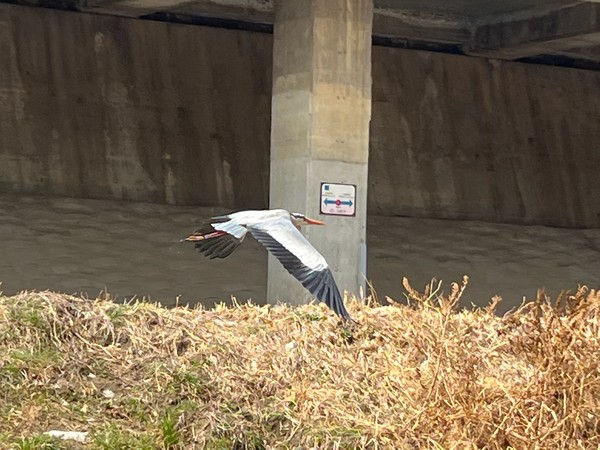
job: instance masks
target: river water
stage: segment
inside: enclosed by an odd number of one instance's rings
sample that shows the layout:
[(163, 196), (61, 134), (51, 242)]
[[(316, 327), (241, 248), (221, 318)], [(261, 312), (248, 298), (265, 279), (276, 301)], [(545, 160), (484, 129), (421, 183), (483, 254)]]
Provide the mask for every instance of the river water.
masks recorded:
[[(52, 290), (95, 297), (106, 291), (119, 300), (144, 297), (167, 305), (201, 302), (209, 307), (219, 301), (228, 301), (233, 294), (240, 302), (250, 298), (256, 303), (265, 303), (267, 252), (250, 237), (231, 257), (224, 260), (209, 260), (197, 254), (191, 245), (178, 242), (203, 219), (223, 211), (218, 209), (69, 198), (51, 198), (0, 194), (0, 291), (10, 295), (22, 290)], [(376, 216), (368, 218), (368, 276), (380, 297), (403, 299), (402, 277), (407, 276), (415, 288), (421, 288), (434, 277), (443, 281), (447, 291), (451, 281), (461, 281), (463, 273), (470, 277), (469, 286), (462, 301), (464, 305), (486, 305), (495, 294), (502, 295), (501, 312), (520, 303), (524, 297), (533, 298), (538, 288), (543, 287), (553, 296), (563, 289), (576, 289), (578, 284), (600, 288), (600, 230), (572, 230), (535, 226), (504, 225), (472, 221), (457, 221)]]

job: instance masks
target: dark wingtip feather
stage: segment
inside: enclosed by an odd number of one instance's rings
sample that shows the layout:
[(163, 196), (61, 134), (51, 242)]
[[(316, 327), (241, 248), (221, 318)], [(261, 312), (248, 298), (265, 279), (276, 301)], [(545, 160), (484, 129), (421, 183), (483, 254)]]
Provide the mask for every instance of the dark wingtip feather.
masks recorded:
[(317, 277), (321, 281), (316, 289), (312, 290), (311, 292), (318, 300), (322, 301), (340, 317), (345, 320), (354, 322), (354, 321), (348, 312), (344, 304), (342, 296), (337, 286), (330, 270), (326, 269)]
[(343, 304), (343, 299), (337, 288), (331, 288), (327, 293), (327, 300), (331, 307), (336, 313), (339, 316), (343, 319), (349, 321), (354, 321), (350, 315), (345, 307), (344, 302)]

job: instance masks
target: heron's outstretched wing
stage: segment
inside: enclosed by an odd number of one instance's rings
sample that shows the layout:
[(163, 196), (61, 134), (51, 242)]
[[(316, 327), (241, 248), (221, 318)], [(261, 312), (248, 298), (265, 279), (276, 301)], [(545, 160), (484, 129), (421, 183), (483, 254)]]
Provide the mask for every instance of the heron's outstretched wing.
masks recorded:
[(211, 219), (207, 222), (203, 224), (189, 236), (182, 241), (194, 242), (195, 246), (198, 251), (211, 259), (218, 258), (226, 258), (242, 243), (247, 231), (245, 227), (239, 225), (227, 216), (219, 216)]
[(323, 257), (309, 242), (292, 223), (287, 217), (271, 221), (248, 225), (248, 229), (252, 235), (276, 257), (290, 274), (300, 281), (305, 288), (319, 300), (323, 302), (339, 316), (346, 320), (352, 320), (344, 305), (342, 297), (327, 263)]

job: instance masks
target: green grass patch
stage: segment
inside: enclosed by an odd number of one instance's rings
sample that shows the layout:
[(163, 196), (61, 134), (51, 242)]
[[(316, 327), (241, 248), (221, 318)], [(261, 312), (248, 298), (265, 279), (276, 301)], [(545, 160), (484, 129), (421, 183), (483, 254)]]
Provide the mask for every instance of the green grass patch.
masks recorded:
[(53, 437), (45, 435), (36, 435), (29, 437), (22, 437), (18, 439), (13, 443), (12, 448), (16, 450), (60, 450), (64, 449), (64, 447), (59, 440)]
[(103, 428), (95, 432), (93, 436), (92, 441), (95, 449), (102, 450), (154, 450), (158, 448), (156, 444), (153, 436), (141, 433), (135, 433), (125, 430), (114, 424), (108, 424)]

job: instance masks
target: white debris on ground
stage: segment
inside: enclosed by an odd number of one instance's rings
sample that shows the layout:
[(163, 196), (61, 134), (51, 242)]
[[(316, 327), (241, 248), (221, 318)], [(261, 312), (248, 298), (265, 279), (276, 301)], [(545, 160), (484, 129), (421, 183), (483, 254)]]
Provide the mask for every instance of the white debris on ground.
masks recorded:
[[(146, 297), (169, 305), (201, 302), (211, 307), (215, 301), (228, 301), (233, 294), (241, 303), (250, 297), (257, 304), (265, 303), (267, 252), (251, 237), (230, 257), (224, 260), (209, 260), (196, 253), (192, 245), (178, 242), (203, 220), (214, 214), (228, 212), (221, 209), (68, 198), (50, 198), (1, 194), (0, 201), (0, 290), (9, 295), (22, 290), (47, 289), (69, 293), (84, 293), (93, 298), (106, 291), (119, 300)], [(537, 288), (544, 287), (553, 296), (563, 289), (576, 289), (578, 284), (586, 284), (592, 288), (600, 288), (600, 230), (573, 230), (544, 227), (495, 224), (473, 221), (459, 221), (375, 216), (368, 219), (368, 276), (380, 297), (403, 299), (402, 277), (407, 277), (414, 287), (422, 287), (434, 277), (443, 281), (447, 291), (452, 281), (461, 281), (463, 274), (470, 277), (469, 286), (462, 300), (463, 305), (477, 304), (485, 306), (496, 293), (504, 298), (499, 310), (503, 311), (520, 303), (523, 297), (534, 298)], [(323, 232), (334, 232), (323, 227)]]
[(111, 399), (115, 397), (115, 393), (112, 391), (108, 389), (104, 389), (102, 392), (103, 397), (108, 398), (106, 399)]
[(88, 438), (88, 432), (66, 431), (52, 430), (45, 433), (50, 436), (63, 440), (72, 440), (78, 442), (83, 443), (87, 442)]

